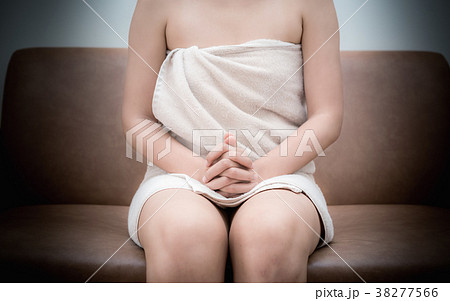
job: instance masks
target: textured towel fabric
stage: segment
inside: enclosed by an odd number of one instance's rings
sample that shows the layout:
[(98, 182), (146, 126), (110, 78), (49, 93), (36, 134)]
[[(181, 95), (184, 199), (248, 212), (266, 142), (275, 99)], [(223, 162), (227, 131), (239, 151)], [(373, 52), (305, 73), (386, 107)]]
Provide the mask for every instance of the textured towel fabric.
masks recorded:
[[(276, 40), (260, 39), (237, 45), (179, 48), (169, 51), (161, 67), (154, 94), (152, 106), (154, 115), (160, 123), (167, 127), (174, 138), (192, 151), (194, 156), (206, 156), (211, 147), (224, 140), (223, 136), (227, 131), (235, 134), (239, 147), (247, 149), (250, 159), (256, 160), (276, 147), (289, 135), (295, 134), (299, 126), (306, 121), (307, 115), (305, 97), (303, 86), (303, 77), (301, 45)], [(250, 191), (235, 198), (225, 198), (205, 185), (183, 174), (170, 174), (154, 165), (149, 165), (143, 181), (132, 200), (129, 215), (129, 232), (134, 242), (140, 245), (136, 234), (139, 216), (144, 203), (151, 195), (160, 190), (170, 188), (185, 188), (205, 196), (220, 207), (230, 207), (237, 206), (258, 192), (274, 188), (286, 188), (298, 193), (303, 192), (310, 198), (317, 208), (325, 228), (325, 236), (319, 247), (333, 239), (333, 225), (322, 193), (314, 180), (315, 165), (312, 160), (302, 168), (290, 175), (279, 176), (264, 180)]]

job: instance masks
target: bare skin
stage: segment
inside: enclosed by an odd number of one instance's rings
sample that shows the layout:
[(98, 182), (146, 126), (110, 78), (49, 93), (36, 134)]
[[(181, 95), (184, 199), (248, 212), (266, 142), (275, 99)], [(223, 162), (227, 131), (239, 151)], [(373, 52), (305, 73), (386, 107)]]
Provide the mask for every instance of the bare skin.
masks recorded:
[[(315, 158), (317, 153), (309, 152), (300, 157), (294, 155), (305, 130), (312, 129), (324, 150), (339, 137), (342, 121), (343, 98), (339, 49), (339, 33), (335, 34), (319, 51), (315, 53), (338, 28), (336, 13), (332, 0), (282, 0), (278, 1), (260, 0), (202, 0), (198, 1), (176, 0), (139, 0), (133, 18), (130, 30), (130, 45), (141, 57), (130, 51), (127, 70), (123, 108), (123, 124), (124, 132), (146, 119), (158, 122), (152, 113), (151, 101), (157, 76), (149, 67), (158, 73), (167, 49), (193, 46), (204, 47), (237, 44), (261, 38), (273, 39), (302, 44), (304, 61), (312, 57), (303, 67), (305, 91), (308, 109), (308, 120), (298, 128), (297, 136), (288, 138), (264, 157), (252, 162), (247, 158), (230, 155), (230, 149), (241, 150), (235, 147), (234, 137), (227, 137), (217, 151), (209, 154), (207, 158), (193, 157), (191, 151), (172, 138), (170, 154), (158, 160), (155, 155), (165, 147), (166, 134), (153, 144), (155, 157), (147, 159), (168, 172), (184, 173), (226, 196), (237, 195), (248, 191), (264, 179), (294, 172)], [(185, 189), (166, 189), (155, 194), (146, 202), (139, 220), (139, 238), (144, 248), (147, 262), (147, 282), (223, 282), (228, 246), (233, 266), (234, 280), (240, 282), (303, 282), (307, 280), (306, 270), (308, 257), (320, 242), (317, 233), (321, 233), (320, 219), (314, 206), (304, 194), (296, 194), (288, 190), (278, 189), (260, 192), (235, 209), (230, 216), (205, 198)], [(279, 148), (287, 143), (288, 155), (281, 158)], [(169, 197), (170, 201), (154, 214)]]

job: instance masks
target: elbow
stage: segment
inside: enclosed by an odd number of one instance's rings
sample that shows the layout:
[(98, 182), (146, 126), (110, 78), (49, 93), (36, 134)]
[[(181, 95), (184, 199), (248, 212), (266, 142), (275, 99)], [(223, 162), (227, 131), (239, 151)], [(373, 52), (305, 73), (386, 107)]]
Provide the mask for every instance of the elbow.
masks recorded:
[(343, 110), (343, 104), (341, 101), (341, 105), (340, 105), (332, 110), (328, 111), (327, 118), (329, 121), (330, 134), (332, 142), (333, 143), (338, 140), (341, 134), (342, 130), (344, 117)]
[(342, 114), (336, 113), (330, 113), (324, 115), (322, 120), (319, 122), (324, 125), (324, 130), (326, 133), (326, 137), (327, 145), (330, 145), (337, 141), (341, 134), (343, 122), (343, 118)]
[(122, 132), (124, 136), (125, 138), (127, 133), (132, 127), (131, 122), (131, 119), (129, 118), (125, 118), (122, 114), (122, 120), (121, 118), (122, 124)]
[(343, 125), (343, 113), (339, 114), (335, 117), (335, 120), (333, 128), (334, 128), (333, 135), (333, 144), (336, 140), (337, 141), (341, 134)]
[(154, 117), (139, 113), (135, 110), (129, 109), (127, 107), (123, 107), (121, 117), (122, 131), (125, 137), (130, 134), (130, 131), (138, 131), (145, 128), (150, 124), (156, 122)]
[(330, 138), (329, 136), (330, 141), (330, 145), (336, 142), (339, 138), (341, 134), (342, 130), (343, 120), (342, 115), (337, 115), (339, 116), (333, 116), (332, 121), (330, 125)]
[(138, 114), (122, 114), (122, 130), (123, 134), (126, 139), (130, 139), (132, 135), (138, 134), (147, 129), (156, 123), (160, 123), (156, 119), (149, 116)]

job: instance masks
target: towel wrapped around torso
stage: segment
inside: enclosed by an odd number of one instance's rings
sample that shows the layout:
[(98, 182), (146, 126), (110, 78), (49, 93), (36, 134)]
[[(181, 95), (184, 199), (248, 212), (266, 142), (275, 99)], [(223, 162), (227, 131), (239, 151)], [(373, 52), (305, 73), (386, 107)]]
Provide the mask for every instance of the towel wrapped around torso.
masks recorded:
[[(154, 115), (160, 122), (171, 130), (172, 136), (195, 153), (204, 157), (208, 151), (206, 147), (220, 143), (225, 131), (231, 131), (237, 137), (238, 145), (250, 151), (249, 157), (254, 160), (264, 155), (274, 148), (290, 134), (294, 134), (300, 125), (305, 122), (307, 116), (303, 80), (301, 45), (272, 40), (257, 40), (238, 45), (225, 46), (178, 48), (170, 51), (161, 67), (153, 98), (152, 108)], [(313, 174), (316, 169), (312, 160), (298, 172)], [(146, 176), (165, 174), (155, 166), (150, 166)]]
[[(193, 155), (205, 157), (213, 146), (223, 141), (223, 135), (228, 131), (236, 136), (239, 147), (247, 149), (249, 156), (253, 161), (266, 154), (277, 146), (290, 135), (295, 134), (299, 126), (306, 121), (307, 113), (303, 81), (303, 61), (301, 45), (276, 40), (260, 39), (237, 45), (214, 46), (205, 48), (192, 47), (186, 48), (177, 48), (169, 52), (161, 67), (155, 88), (152, 105), (153, 113), (160, 123), (167, 127), (174, 138), (192, 151)], [(134, 241), (139, 245), (136, 234), (138, 218), (143, 205), (150, 195), (159, 190), (169, 188), (186, 188), (203, 195), (220, 207), (228, 207), (237, 206), (259, 191), (275, 188), (287, 188), (297, 193), (304, 192), (312, 201), (318, 210), (324, 224), (325, 232), (324, 240), (320, 245), (330, 241), (333, 236), (333, 227), (322, 192), (314, 180), (315, 165), (313, 160), (292, 174), (265, 179), (250, 191), (235, 198), (226, 198), (185, 174), (170, 174), (154, 165), (149, 164), (143, 181), (132, 201), (129, 217), (129, 231)]]

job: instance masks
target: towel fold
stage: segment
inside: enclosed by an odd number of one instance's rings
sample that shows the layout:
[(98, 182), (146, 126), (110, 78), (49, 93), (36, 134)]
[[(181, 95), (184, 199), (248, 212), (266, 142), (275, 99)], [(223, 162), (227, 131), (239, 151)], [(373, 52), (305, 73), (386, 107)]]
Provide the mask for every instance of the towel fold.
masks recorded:
[(320, 189), (316, 184), (314, 179), (311, 175), (305, 174), (302, 175), (296, 174), (283, 175), (270, 178), (263, 181), (258, 184), (249, 191), (236, 197), (227, 198), (194, 179), (184, 174), (178, 174), (172, 173), (171, 176), (183, 179), (186, 187), (196, 193), (204, 196), (217, 205), (222, 208), (238, 206), (243, 203), (249, 198), (262, 191), (273, 189), (288, 189), (296, 193), (304, 192), (307, 195), (312, 199), (317, 200), (317, 201), (313, 203), (317, 203), (326, 210), (326, 203)]

